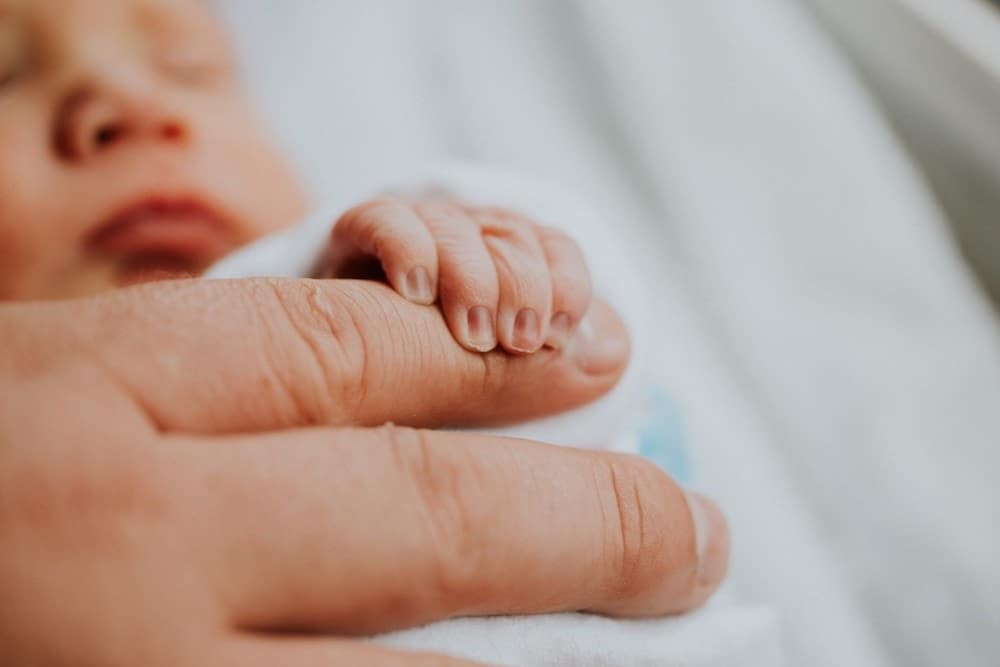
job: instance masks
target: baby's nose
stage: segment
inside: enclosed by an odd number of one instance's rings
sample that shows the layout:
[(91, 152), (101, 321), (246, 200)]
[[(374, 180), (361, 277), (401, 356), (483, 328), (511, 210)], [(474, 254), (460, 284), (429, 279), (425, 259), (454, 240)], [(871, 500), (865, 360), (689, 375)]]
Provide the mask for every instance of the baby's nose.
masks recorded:
[(85, 88), (68, 95), (61, 105), (57, 114), (54, 132), (54, 149), (61, 159), (74, 162), (86, 161), (124, 144), (137, 141), (146, 141), (182, 144), (187, 136), (187, 128), (179, 118), (167, 112), (154, 100), (137, 99), (122, 92), (92, 88)]

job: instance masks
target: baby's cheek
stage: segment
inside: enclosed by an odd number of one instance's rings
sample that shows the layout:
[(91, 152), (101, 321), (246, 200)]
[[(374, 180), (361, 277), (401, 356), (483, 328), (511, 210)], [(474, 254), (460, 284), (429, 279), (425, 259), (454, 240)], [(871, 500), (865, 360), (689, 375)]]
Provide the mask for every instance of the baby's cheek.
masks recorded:
[(202, 170), (203, 178), (212, 180), (217, 189), (226, 192), (228, 198), (239, 210), (244, 233), (248, 242), (298, 223), (307, 214), (308, 200), (295, 172), (282, 155), (254, 116), (246, 103), (237, 98), (226, 103), (229, 113), (218, 113), (218, 108), (211, 116), (213, 141), (206, 155), (206, 163)]
[[(39, 283), (39, 278), (48, 262), (46, 256), (40, 252), (44, 247), (44, 239), (40, 237), (41, 225), (26, 212), (18, 210), (15, 200), (7, 199), (0, 192), (0, 299), (6, 300), (31, 298), (35, 296), (32, 292), (31, 285)], [(52, 244), (59, 243), (58, 239), (53, 239)]]

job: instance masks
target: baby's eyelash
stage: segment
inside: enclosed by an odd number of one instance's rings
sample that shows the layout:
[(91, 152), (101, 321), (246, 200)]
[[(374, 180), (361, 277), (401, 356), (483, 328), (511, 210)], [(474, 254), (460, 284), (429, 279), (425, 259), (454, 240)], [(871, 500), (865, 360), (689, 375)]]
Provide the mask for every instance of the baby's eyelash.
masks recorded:
[(18, 66), (10, 66), (12, 67), (0, 68), (0, 93), (15, 83), (22, 73), (22, 67)]
[(228, 63), (211, 53), (190, 52), (166, 54), (158, 58), (158, 64), (164, 72), (173, 78), (183, 83), (199, 85), (212, 83), (228, 76), (229, 68)]

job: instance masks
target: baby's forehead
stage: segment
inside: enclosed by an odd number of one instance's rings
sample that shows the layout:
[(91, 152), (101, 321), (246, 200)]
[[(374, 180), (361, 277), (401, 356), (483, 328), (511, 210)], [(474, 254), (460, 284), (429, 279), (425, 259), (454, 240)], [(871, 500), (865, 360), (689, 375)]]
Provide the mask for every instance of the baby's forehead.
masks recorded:
[(0, 60), (10, 59), (16, 53), (34, 53), (41, 58), (75, 57), (84, 50), (124, 47), (134, 54), (151, 47), (153, 51), (178, 48), (229, 53), (231, 47), (210, 0), (0, 0)]
[[(209, 0), (0, 0), (0, 20), (25, 22), (40, 28), (60, 26), (72, 27), (74, 21), (81, 16), (96, 18), (104, 16), (126, 18), (133, 22), (141, 24), (155, 24), (160, 21), (168, 21), (177, 17), (184, 17), (190, 20), (201, 20), (214, 21)], [(87, 26), (92, 28), (96, 21)]]

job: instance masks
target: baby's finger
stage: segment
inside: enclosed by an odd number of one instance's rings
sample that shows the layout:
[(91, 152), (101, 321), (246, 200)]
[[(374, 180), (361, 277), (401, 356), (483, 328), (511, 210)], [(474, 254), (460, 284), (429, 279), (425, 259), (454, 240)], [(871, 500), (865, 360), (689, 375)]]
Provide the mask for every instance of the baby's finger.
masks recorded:
[(405, 298), (414, 303), (430, 305), (436, 300), (438, 265), (436, 245), (430, 231), (411, 206), (400, 201), (385, 199), (366, 203), (352, 209), (343, 215), (334, 227), (332, 247), (330, 253), (333, 275), (339, 275), (337, 270), (359, 255), (371, 256), (378, 259), (390, 285)]
[(429, 201), (417, 204), (415, 208), (436, 240), (439, 274), (439, 292), (442, 311), (453, 335), (463, 346), (474, 351), (488, 352), (497, 346), (496, 311), (499, 296), (498, 280), (493, 260), (483, 240), (479, 226), (460, 206), (444, 201)]
[(554, 228), (539, 227), (538, 236), (545, 254), (551, 276), (552, 286), (552, 316), (548, 335), (545, 341), (548, 346), (557, 349), (563, 348), (588, 309), (592, 299), (592, 286), (588, 267), (580, 247), (569, 236)]
[(551, 313), (552, 283), (546, 258), (533, 223), (508, 212), (494, 209), (477, 209), (474, 214), (482, 227), (482, 234), (495, 266), (500, 288), (500, 294), (497, 321), (498, 338), (502, 347), (511, 352), (532, 353), (540, 349), (547, 338)]

